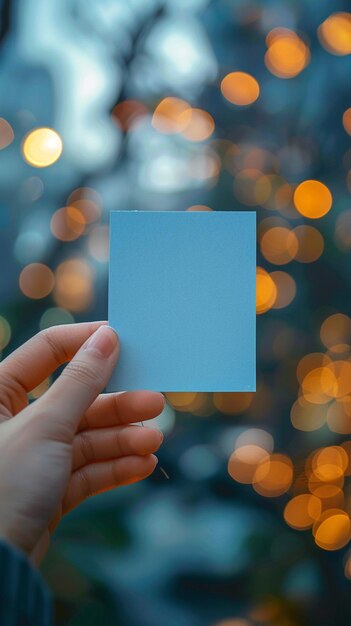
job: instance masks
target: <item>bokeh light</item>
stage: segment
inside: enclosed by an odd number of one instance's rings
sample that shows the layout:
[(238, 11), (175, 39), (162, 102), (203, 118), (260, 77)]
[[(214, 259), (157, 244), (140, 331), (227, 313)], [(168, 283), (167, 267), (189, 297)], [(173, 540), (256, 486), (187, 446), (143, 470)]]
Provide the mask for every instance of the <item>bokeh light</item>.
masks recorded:
[(190, 141), (199, 142), (206, 140), (213, 134), (215, 127), (214, 118), (207, 112), (198, 108), (189, 108), (179, 114), (179, 121), (181, 125), (181, 131), (183, 136)]
[(57, 210), (52, 216), (50, 224), (52, 234), (59, 240), (68, 242), (76, 239), (85, 231), (85, 220), (81, 211), (77, 208), (73, 206), (66, 207), (63, 207)]
[(316, 544), (325, 550), (329, 551), (341, 549), (343, 547), (350, 541), (351, 533), (351, 526), (350, 519), (347, 513), (340, 509), (331, 509), (322, 513), (319, 519), (315, 524), (313, 528), (313, 532)]
[(67, 310), (60, 307), (51, 307), (46, 309), (42, 315), (39, 322), (39, 329), (42, 330), (48, 328), (52, 326), (63, 324), (71, 324), (75, 322), (73, 315)]
[(344, 128), (346, 132), (350, 135), (351, 135), (351, 108), (350, 106), (343, 114), (343, 115), (342, 119)]
[(298, 251), (298, 241), (294, 231), (287, 228), (277, 226), (266, 231), (262, 237), (260, 242), (262, 255), (271, 263), (277, 265), (282, 265), (290, 262), (296, 255)]
[(11, 337), (11, 328), (10, 324), (6, 318), (2, 316), (0, 316), (0, 351), (5, 349), (8, 344), (9, 344)]
[(310, 60), (310, 54), (309, 49), (305, 43), (299, 35), (293, 31), (286, 28), (275, 28), (267, 35), (266, 42), (268, 49), (265, 55), (265, 62), (267, 67), (271, 73), (280, 78), (289, 79), (298, 75), (308, 64)]
[(262, 267), (257, 267), (256, 276), (256, 313), (261, 314), (266, 312), (270, 310), (274, 305), (276, 301), (277, 297), (277, 288), (275, 283), (271, 276)]
[(234, 393), (226, 392), (217, 392), (213, 394), (213, 401), (214, 405), (221, 413), (230, 415), (239, 414), (245, 411), (250, 405), (253, 399), (253, 394), (250, 392), (238, 392)]
[(232, 479), (243, 484), (252, 484), (257, 470), (269, 457), (269, 453), (263, 447), (253, 444), (248, 444), (239, 447), (233, 451), (228, 462), (228, 472)]
[(320, 329), (320, 337), (323, 344), (327, 348), (332, 352), (341, 353), (351, 348), (351, 318), (343, 313), (336, 313), (326, 318), (323, 322)]
[(91, 256), (97, 261), (104, 263), (108, 262), (109, 254), (109, 227), (105, 225), (98, 225), (93, 227), (89, 235), (88, 242), (88, 249)]
[(125, 132), (129, 130), (142, 118), (148, 114), (148, 110), (144, 103), (136, 100), (131, 99), (129, 100), (125, 100), (119, 103), (113, 108), (112, 115), (119, 125), (121, 129)]
[(258, 465), (253, 478), (253, 487), (257, 493), (266, 497), (277, 497), (287, 492), (291, 485), (293, 478), (293, 465), (291, 460), (287, 455), (274, 453), (267, 458), (264, 458), (260, 464)]
[(29, 132), (25, 138), (22, 145), (22, 153), (25, 160), (31, 165), (39, 168), (51, 166), (54, 163), (60, 158), (63, 148), (62, 139), (56, 131), (50, 128), (38, 128)]
[(23, 294), (29, 298), (34, 299), (40, 299), (49, 295), (53, 289), (55, 281), (53, 272), (47, 265), (40, 263), (30, 263), (21, 272), (19, 278), (19, 286)]
[(237, 105), (242, 106), (250, 105), (258, 99), (260, 92), (260, 88), (256, 79), (252, 76), (244, 72), (233, 72), (226, 75), (221, 82), (221, 91), (224, 97), (230, 102)]
[(179, 133), (186, 128), (190, 120), (182, 114), (191, 110), (190, 104), (180, 98), (170, 97), (166, 97), (158, 104), (154, 111), (152, 118), (152, 126), (158, 131), (162, 133), (172, 134)]
[(297, 289), (295, 280), (291, 275), (286, 272), (280, 271), (273, 271), (270, 275), (276, 286), (277, 290), (277, 295), (273, 307), (275, 309), (281, 309), (289, 306), (294, 299), (295, 298)]
[(53, 294), (54, 301), (59, 306), (73, 312), (82, 311), (91, 305), (93, 297), (93, 271), (91, 266), (83, 259), (76, 258), (65, 261), (58, 265), (55, 272), (55, 288)]
[(322, 235), (318, 229), (307, 225), (301, 225), (294, 228), (293, 232), (297, 239), (298, 244), (298, 248), (294, 258), (301, 263), (311, 263), (320, 258), (324, 250), (324, 240)]
[(325, 424), (327, 417), (327, 410), (324, 404), (318, 404), (307, 401), (303, 396), (300, 396), (292, 406), (290, 414), (292, 424), (297, 429), (306, 432), (314, 431), (320, 428)]
[(343, 56), (351, 53), (351, 13), (343, 12), (337, 12), (329, 16), (319, 27), (317, 32), (321, 43), (325, 48), (327, 50), (333, 54)]
[(331, 208), (333, 199), (330, 191), (326, 185), (316, 180), (306, 180), (298, 185), (294, 193), (294, 203), (298, 212), (305, 217), (312, 219), (316, 219), (325, 215)]
[(14, 133), (13, 129), (9, 123), (8, 121), (1, 117), (0, 118), (0, 150), (5, 148), (11, 144), (13, 142), (14, 138)]
[(319, 519), (322, 511), (322, 508), (320, 499), (313, 495), (309, 494), (301, 494), (291, 499), (287, 504), (284, 510), (284, 518), (288, 525), (297, 530), (304, 530), (312, 527), (315, 521)]

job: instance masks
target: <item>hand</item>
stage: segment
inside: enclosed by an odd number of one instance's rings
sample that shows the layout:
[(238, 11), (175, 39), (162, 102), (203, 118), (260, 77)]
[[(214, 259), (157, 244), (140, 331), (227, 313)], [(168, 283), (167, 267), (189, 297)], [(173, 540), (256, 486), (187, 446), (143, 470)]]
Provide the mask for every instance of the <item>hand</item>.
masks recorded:
[[(0, 364), (0, 535), (31, 556), (35, 563), (39, 562), (47, 550), (52, 532), (62, 516), (88, 497), (105, 490), (142, 480), (152, 473), (157, 463), (157, 457), (152, 454), (159, 448), (163, 437), (160, 431), (131, 424), (155, 417), (163, 410), (165, 399), (161, 393), (149, 391), (124, 392), (99, 395), (109, 379), (119, 354), (119, 342), (117, 333), (103, 322), (95, 322), (52, 327), (39, 333), (15, 351)], [(28, 404), (28, 393), (44, 380), (60, 365), (69, 361), (68, 365), (47, 391), (33, 403)]]

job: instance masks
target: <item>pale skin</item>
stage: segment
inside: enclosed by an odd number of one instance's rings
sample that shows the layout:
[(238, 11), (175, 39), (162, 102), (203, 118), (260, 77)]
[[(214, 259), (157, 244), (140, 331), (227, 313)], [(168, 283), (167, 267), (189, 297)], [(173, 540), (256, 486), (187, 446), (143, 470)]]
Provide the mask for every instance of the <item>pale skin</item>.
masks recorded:
[[(0, 537), (13, 544), (28, 555), (38, 565), (49, 547), (51, 534), (63, 516), (90, 496), (103, 491), (142, 480), (153, 472), (158, 462), (155, 454), (164, 439), (160, 430), (139, 426), (134, 423), (157, 417), (164, 409), (165, 399), (161, 393), (146, 390), (101, 394), (118, 359), (120, 345), (117, 333), (104, 322), (95, 322), (52, 327), (37, 334), (0, 363)], [(43, 381), (63, 363), (68, 363), (61, 374), (44, 394), (34, 402), (28, 404), (28, 393)]]

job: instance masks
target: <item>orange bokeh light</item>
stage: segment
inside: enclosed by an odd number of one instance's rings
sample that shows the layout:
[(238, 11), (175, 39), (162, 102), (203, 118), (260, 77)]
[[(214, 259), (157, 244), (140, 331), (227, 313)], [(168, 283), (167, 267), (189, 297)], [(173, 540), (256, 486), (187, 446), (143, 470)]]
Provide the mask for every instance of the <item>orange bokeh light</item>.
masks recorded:
[(53, 289), (55, 282), (54, 275), (51, 269), (47, 265), (40, 263), (32, 263), (23, 268), (20, 274), (19, 283), (20, 288), (24, 295), (32, 299), (40, 299), (46, 297)]
[(279, 271), (275, 271), (271, 273), (271, 277), (276, 285), (277, 291), (277, 296), (275, 302), (273, 306), (274, 309), (281, 309), (286, 307), (294, 300), (296, 293), (296, 283), (292, 276), (290, 276), (287, 272)]
[(298, 242), (298, 249), (294, 259), (302, 263), (310, 263), (316, 261), (322, 255), (324, 248), (324, 239), (320, 232), (315, 227), (303, 225), (297, 227), (293, 230)]
[(0, 150), (5, 148), (13, 142), (14, 138), (14, 133), (12, 128), (10, 124), (4, 118), (0, 117)]
[(314, 522), (318, 519), (322, 511), (321, 500), (317, 497), (310, 494), (302, 494), (296, 496), (289, 501), (284, 510), (284, 518), (288, 525), (297, 530), (304, 530), (313, 526)]
[(242, 72), (233, 72), (226, 75), (221, 82), (221, 91), (224, 97), (230, 102), (239, 106), (243, 106), (250, 105), (258, 99), (260, 92), (260, 88), (256, 79), (248, 73)]
[(335, 55), (342, 56), (347, 55), (351, 53), (351, 13), (343, 12), (337, 12), (329, 16), (319, 27), (317, 32), (321, 43), (325, 49)]
[(269, 453), (263, 447), (253, 444), (249, 444), (241, 446), (235, 450), (231, 455), (228, 462), (228, 474), (235, 480), (243, 484), (250, 484), (253, 482), (254, 476), (259, 466), (269, 458)]
[(257, 267), (256, 274), (256, 313), (261, 314), (266, 312), (272, 308), (275, 303), (277, 296), (277, 289), (276, 285), (274, 281), (268, 273), (261, 267)]
[(71, 259), (61, 263), (57, 268), (55, 274), (56, 281), (53, 296), (55, 301), (58, 306), (68, 309), (70, 311), (82, 311), (88, 308), (92, 301), (93, 291), (92, 287), (93, 273), (91, 266), (83, 259)]
[(213, 134), (215, 127), (214, 118), (207, 112), (198, 108), (188, 108), (179, 115), (179, 122), (182, 127), (181, 132), (184, 137), (190, 141), (199, 142), (206, 140)]
[(242, 413), (249, 407), (252, 402), (253, 398), (253, 393), (249, 392), (237, 392), (233, 393), (229, 392), (215, 392), (213, 395), (213, 401), (214, 405), (221, 413), (233, 415)]
[(351, 525), (349, 515), (341, 509), (329, 509), (323, 513), (313, 527), (313, 532), (316, 544), (320, 547), (326, 550), (331, 551), (340, 549), (346, 545), (350, 540), (351, 536)]
[(310, 60), (310, 54), (309, 49), (302, 39), (293, 31), (286, 28), (274, 28), (267, 36), (266, 41), (268, 49), (265, 55), (265, 63), (269, 71), (280, 78), (289, 79), (298, 75), (308, 64)]
[(167, 97), (161, 100), (155, 109), (152, 118), (152, 126), (159, 132), (167, 134), (174, 134), (179, 133), (187, 127), (188, 120), (180, 116), (187, 111), (192, 111), (189, 103), (179, 98), (171, 97)]
[(264, 459), (257, 468), (253, 480), (253, 486), (256, 492), (266, 497), (277, 497), (287, 492), (291, 485), (293, 478), (293, 465), (291, 460), (288, 456), (281, 454), (271, 454), (268, 458)]
[(56, 211), (51, 218), (50, 227), (53, 235), (59, 240), (68, 242), (76, 239), (85, 231), (85, 221), (84, 217), (79, 209), (73, 206), (66, 207), (62, 207)]
[(350, 135), (351, 135), (351, 107), (344, 112), (342, 120), (345, 131)]
[(311, 219), (316, 219), (321, 217), (328, 213), (331, 208), (333, 199), (330, 191), (326, 185), (316, 180), (306, 180), (297, 186), (293, 196), (295, 207), (300, 214)]
[(281, 265), (288, 263), (294, 258), (298, 250), (298, 241), (295, 233), (288, 228), (277, 226), (266, 231), (262, 237), (260, 242), (262, 255), (272, 264)]

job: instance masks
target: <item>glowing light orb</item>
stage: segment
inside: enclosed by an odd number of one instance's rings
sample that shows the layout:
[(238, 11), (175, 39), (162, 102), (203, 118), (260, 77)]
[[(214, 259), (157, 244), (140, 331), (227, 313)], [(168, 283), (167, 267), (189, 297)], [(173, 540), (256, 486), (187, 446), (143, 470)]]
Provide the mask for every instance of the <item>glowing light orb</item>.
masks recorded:
[(37, 128), (27, 134), (22, 145), (22, 154), (27, 163), (35, 167), (41, 168), (50, 166), (60, 158), (63, 148), (63, 143), (61, 138), (57, 132), (50, 128)]

